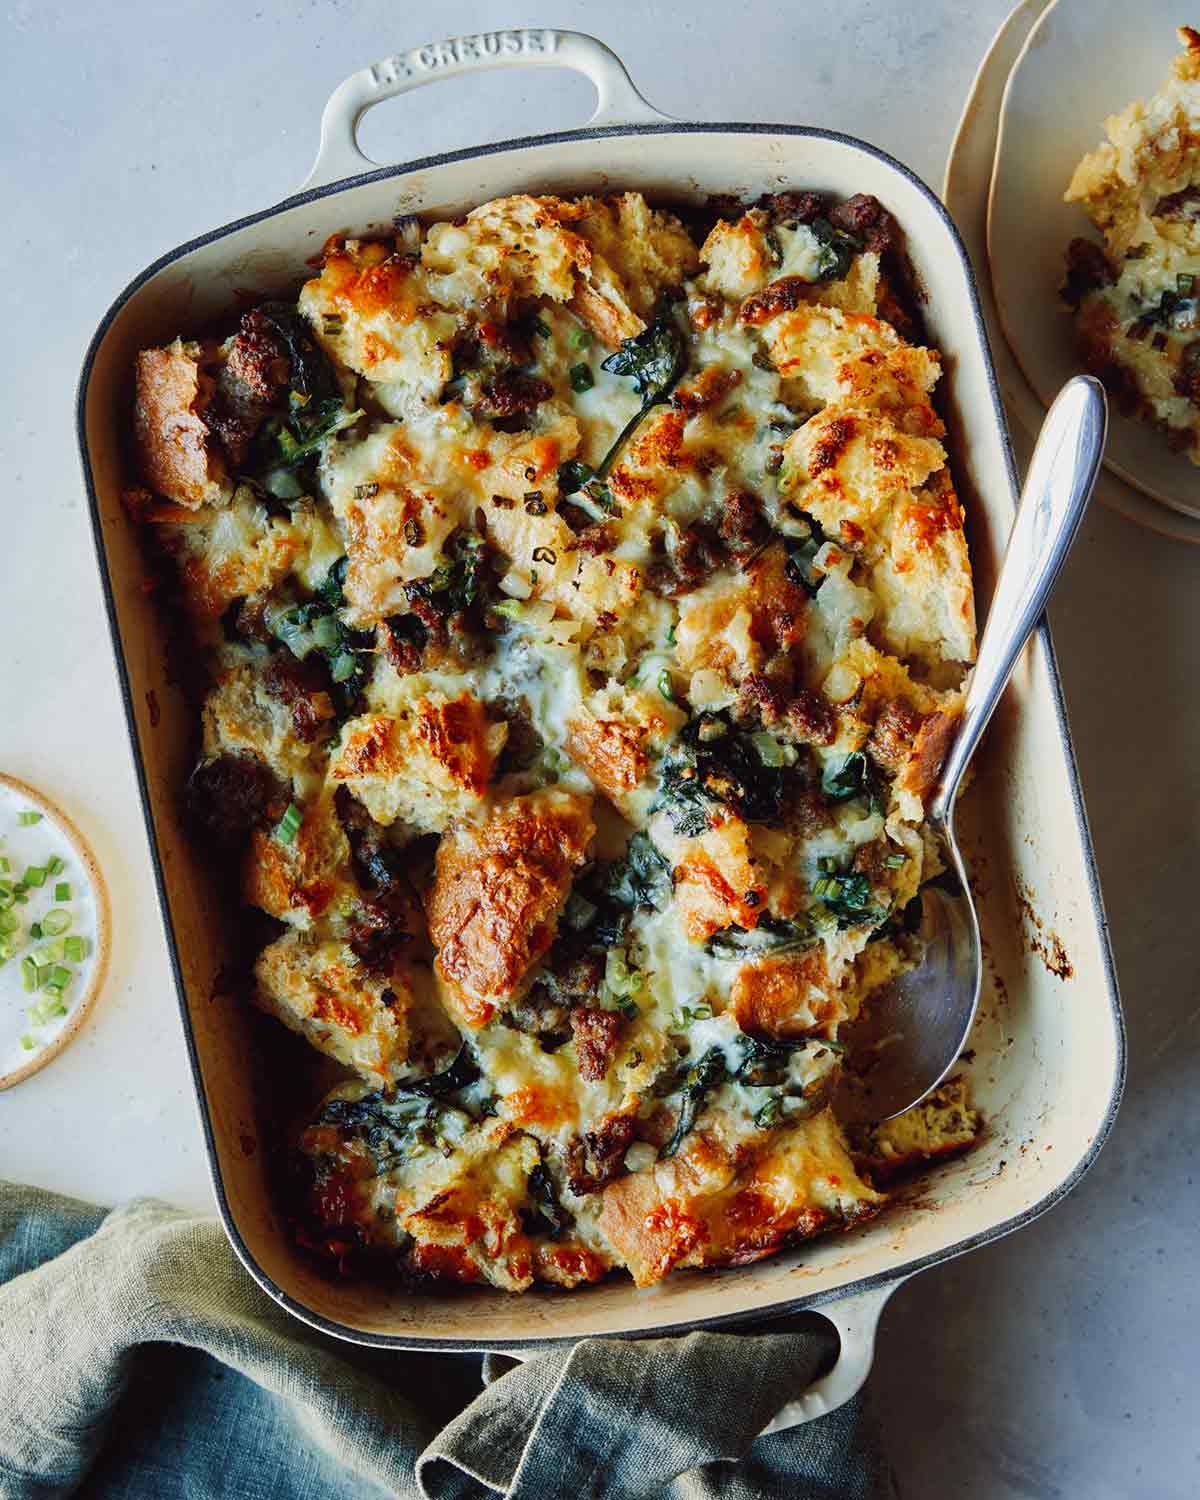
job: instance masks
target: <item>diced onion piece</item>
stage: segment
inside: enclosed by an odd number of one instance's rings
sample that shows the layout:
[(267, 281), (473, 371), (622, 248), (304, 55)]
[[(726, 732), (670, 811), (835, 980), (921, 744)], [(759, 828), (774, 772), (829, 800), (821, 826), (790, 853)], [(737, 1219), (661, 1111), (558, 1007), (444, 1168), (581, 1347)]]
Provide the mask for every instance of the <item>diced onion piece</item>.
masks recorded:
[(825, 678), (822, 689), (825, 696), (833, 703), (844, 703), (853, 698), (860, 688), (862, 679), (856, 671), (845, 663), (836, 663)]
[(627, 1170), (631, 1172), (645, 1171), (653, 1167), (657, 1159), (657, 1151), (650, 1143), (642, 1141), (636, 1141), (625, 1151), (624, 1164)]
[(523, 600), (529, 598), (532, 592), (532, 585), (528, 575), (514, 568), (509, 570), (500, 581), (499, 586), (500, 590), (510, 597)]
[(689, 689), (689, 696), (694, 707), (701, 708), (713, 708), (726, 706), (734, 701), (735, 694), (721, 672), (711, 668), (703, 668), (692, 674)]

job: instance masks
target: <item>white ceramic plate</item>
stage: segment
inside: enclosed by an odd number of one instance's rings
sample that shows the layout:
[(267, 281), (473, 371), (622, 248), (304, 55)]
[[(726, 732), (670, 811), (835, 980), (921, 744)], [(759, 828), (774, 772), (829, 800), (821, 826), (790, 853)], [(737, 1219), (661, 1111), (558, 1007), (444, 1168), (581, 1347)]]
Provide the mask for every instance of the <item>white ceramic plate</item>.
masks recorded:
[[(959, 229), (975, 267), (981, 303), (992, 346), (993, 357), (1017, 453), (1023, 470), (1046, 410), (1020, 370), (1001, 333), (987, 264), (986, 239), (988, 189), (996, 150), (1001, 105), (1008, 78), (1031, 30), (1052, 0), (1021, 0), (998, 30), (978, 70), (967, 97), (947, 161), (942, 196)], [(1099, 501), (1140, 526), (1190, 544), (1200, 544), (1200, 521), (1163, 506), (1106, 469), (1098, 478), (1095, 494)]]
[[(1133, 11), (1126, 0), (1057, 0), (1034, 26), (1010, 76), (1003, 100), (988, 215), (988, 256), (1000, 324), (1024, 375), (1045, 405), (1077, 368), (1069, 314), (1058, 297), (1066, 245), (1077, 234), (1094, 234), (1083, 211), (1061, 201), (1078, 160), (1103, 138), (1103, 120), (1136, 98), (1145, 98), (1159, 88), (1178, 49), (1176, 29), (1188, 17), (1176, 0), (1146, 0)], [(1173, 454), (1154, 430), (1114, 412), (1106, 461), (1111, 471), (1157, 500), (1189, 516), (1200, 517), (1200, 470), (1183, 455)]]

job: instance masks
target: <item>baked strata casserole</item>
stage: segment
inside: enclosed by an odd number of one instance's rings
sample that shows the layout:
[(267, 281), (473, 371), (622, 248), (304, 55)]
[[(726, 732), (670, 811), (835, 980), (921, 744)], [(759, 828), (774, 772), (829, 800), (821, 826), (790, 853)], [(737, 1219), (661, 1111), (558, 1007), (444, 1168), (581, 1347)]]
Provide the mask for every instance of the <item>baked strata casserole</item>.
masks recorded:
[(1074, 309), (1077, 340), (1086, 367), (1102, 379), (1127, 412), (1159, 428), (1171, 446), (1200, 464), (1200, 34), (1186, 26), (1178, 31), (1182, 48), (1162, 89), (1147, 102), (1136, 101), (1106, 122), (1107, 140), (1078, 164), (1064, 199), (1081, 205), (1103, 237), (1102, 243), (1080, 237), (1069, 244), (1063, 296)]
[(788, 191), (690, 226), (638, 196), (496, 199), (449, 223), (399, 219), (388, 237), (332, 240), (297, 300), (261, 302), (222, 337), (184, 339), (137, 355), (132, 428), (140, 478), (127, 505), (167, 561), (161, 593), (181, 613), (205, 672), (199, 759), (185, 792), (193, 827), (271, 928), (252, 965), (256, 1003), (323, 1053), (337, 1082), (319, 1098), (285, 1052), (303, 1179), (298, 1238), (346, 1267), (384, 1263), (414, 1276), (524, 1290), (539, 1281), (574, 1286), (623, 1267), (642, 1286), (676, 1268), (740, 1264), (879, 1210), (884, 1176), (971, 1143), (980, 1122), (957, 1084), (900, 1124), (848, 1141), (827, 1102), (842, 1065), (839, 1028), (918, 952), (919, 888), (938, 873), (923, 832), (924, 804), (954, 730), (975, 642), (971, 568), (933, 393), (941, 361), (922, 341), (897, 224), (876, 199)]

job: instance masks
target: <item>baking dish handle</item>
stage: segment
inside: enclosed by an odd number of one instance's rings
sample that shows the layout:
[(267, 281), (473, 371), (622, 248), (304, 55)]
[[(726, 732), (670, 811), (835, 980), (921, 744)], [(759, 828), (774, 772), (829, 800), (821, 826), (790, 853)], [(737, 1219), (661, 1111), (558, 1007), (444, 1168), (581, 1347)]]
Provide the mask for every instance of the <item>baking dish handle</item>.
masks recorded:
[(840, 1344), (838, 1356), (832, 1368), (781, 1409), (759, 1436), (764, 1436), (800, 1426), (836, 1410), (854, 1397), (865, 1383), (873, 1364), (878, 1322), (889, 1299), (907, 1278), (901, 1277), (861, 1293), (812, 1309), (832, 1323), (838, 1331)]
[[(864, 1385), (873, 1364), (876, 1332), (880, 1317), (890, 1297), (909, 1278), (902, 1276), (863, 1292), (828, 1303), (812, 1310), (834, 1325), (839, 1335), (840, 1347), (835, 1363), (828, 1371), (782, 1408), (762, 1431), (760, 1437), (798, 1427), (836, 1410), (854, 1397)], [(506, 1359), (526, 1360), (536, 1358), (541, 1351), (535, 1348), (508, 1348), (496, 1352)], [(486, 1385), (507, 1366), (492, 1363), (496, 1356), (489, 1352), (484, 1367), (484, 1380)], [(770, 1324), (766, 1326), (754, 1332), (770, 1332)]]
[(543, 28), (518, 28), (451, 38), (390, 56), (345, 78), (331, 96), (322, 116), (320, 145), (316, 161), (300, 191), (328, 185), (379, 166), (358, 148), (357, 125), (366, 111), (382, 101), (445, 78), (483, 69), (519, 66), (565, 67), (585, 74), (594, 84), (599, 99), (588, 126), (658, 123), (671, 119), (652, 107), (636, 89), (620, 59), (603, 42), (585, 33)]

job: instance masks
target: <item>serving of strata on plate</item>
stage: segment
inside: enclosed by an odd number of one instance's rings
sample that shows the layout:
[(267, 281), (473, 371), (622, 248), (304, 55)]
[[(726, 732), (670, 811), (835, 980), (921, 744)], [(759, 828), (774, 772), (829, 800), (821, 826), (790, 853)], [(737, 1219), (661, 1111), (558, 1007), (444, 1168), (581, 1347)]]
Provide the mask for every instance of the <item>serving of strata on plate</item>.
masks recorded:
[(1064, 200), (1080, 204), (1103, 237), (1102, 244), (1079, 236), (1068, 245), (1062, 295), (1074, 311), (1077, 346), (1084, 364), (1104, 381), (1126, 412), (1159, 429), (1171, 447), (1200, 465), (1200, 33), (1187, 26), (1178, 29), (1181, 48), (1161, 89), (1146, 102), (1135, 101), (1105, 122), (1107, 139), (1078, 163)]
[(939, 871), (923, 830), (924, 805), (955, 727), (975, 643), (971, 566), (933, 394), (941, 369), (911, 294), (900, 226), (876, 199), (791, 191), (682, 220), (631, 193), (607, 198), (504, 197), (448, 223), (398, 219), (388, 239), (334, 239), (296, 301), (264, 301), (213, 336), (141, 351), (131, 374), (139, 481), (125, 498), (155, 557), (165, 606), (185, 621), (205, 678), (197, 765), (181, 795), (196, 839), (261, 917), (247, 996), (329, 1058), (329, 1076), (310, 1099), (276, 1030), (300, 1121), (287, 1139), (298, 1242), (339, 1270), (520, 1289), (597, 1281), (618, 1268), (646, 1286), (676, 1268), (743, 1264), (877, 1213), (896, 1174), (971, 1145), (981, 1125), (960, 1078), (886, 1125), (843, 1131), (828, 1101), (845, 1063), (838, 1029), (920, 953), (918, 890)]

